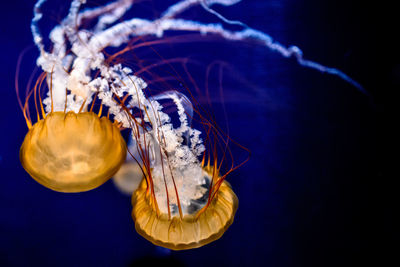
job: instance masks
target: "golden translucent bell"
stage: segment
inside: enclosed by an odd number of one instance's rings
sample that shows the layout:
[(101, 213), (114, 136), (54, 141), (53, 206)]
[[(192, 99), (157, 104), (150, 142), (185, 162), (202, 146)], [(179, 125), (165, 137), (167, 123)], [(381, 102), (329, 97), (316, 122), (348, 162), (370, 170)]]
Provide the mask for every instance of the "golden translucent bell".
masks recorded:
[(147, 187), (145, 179), (143, 179), (137, 190), (133, 193), (132, 200), (133, 207), (132, 216), (135, 223), (136, 231), (145, 238), (154, 244), (160, 246), (175, 250), (180, 250), (196, 248), (207, 244), (220, 238), (223, 234), (233, 222), (234, 216), (238, 206), (238, 200), (228, 183), (224, 181), (221, 185), (215, 197), (207, 208), (197, 216), (195, 215), (185, 215), (182, 219), (178, 217), (168, 218), (168, 214), (162, 214), (158, 215), (153, 206), (151, 195), (147, 191)]
[(90, 112), (76, 113), (52, 112), (31, 127), (25, 138), (20, 150), (20, 159), (23, 167), (35, 180), (44, 186), (56, 191), (65, 192), (80, 192), (90, 190), (99, 186), (105, 182), (115, 174), (125, 159), (127, 150), (125, 142), (117, 126), (105, 117), (99, 118), (97, 114)]

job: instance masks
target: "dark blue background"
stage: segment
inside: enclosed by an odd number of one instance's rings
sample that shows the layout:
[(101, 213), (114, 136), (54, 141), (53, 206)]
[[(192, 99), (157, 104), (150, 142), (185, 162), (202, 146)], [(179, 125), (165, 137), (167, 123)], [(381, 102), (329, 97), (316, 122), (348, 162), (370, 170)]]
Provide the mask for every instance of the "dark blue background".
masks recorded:
[[(0, 153), (0, 266), (124, 266), (150, 263), (192, 266), (217, 265), (245, 266), (357, 266), (370, 262), (384, 264), (393, 260), (396, 247), (391, 245), (392, 240), (399, 240), (398, 231), (394, 229), (395, 202), (398, 198), (389, 170), (386, 150), (391, 144), (387, 127), (389, 108), (386, 102), (391, 96), (391, 88), (398, 88), (400, 68), (395, 51), (396, 45), (382, 32), (394, 26), (389, 7), (379, 8), (363, 1), (319, 0), (245, 1), (235, 6), (217, 9), (229, 18), (239, 19), (252, 27), (266, 32), (285, 45), (295, 44), (302, 48), (306, 58), (341, 69), (363, 85), (370, 94), (370, 98), (336, 77), (298, 66), (293, 59), (286, 59), (262, 47), (250, 43), (244, 44), (223, 42), (179, 45), (180, 55), (203, 59), (205, 65), (215, 58), (229, 62), (246, 81), (241, 82), (228, 72), (224, 86), (230, 135), (252, 151), (251, 160), (228, 178), (240, 200), (239, 208), (233, 224), (221, 239), (201, 248), (189, 251), (173, 252), (154, 246), (136, 233), (130, 214), (131, 208), (130, 199), (118, 192), (110, 181), (96, 190), (78, 194), (65, 194), (53, 192), (36, 183), (22, 168), (19, 161), (19, 149), (27, 130), (14, 90), (14, 78), (17, 58), (21, 51), (33, 43), (29, 27), (34, 2), (25, 0), (3, 2), (1, 7), (0, 36), (1, 40), (0, 103), (1, 140)], [(35, 64), (36, 49), (32, 49), (25, 58), (20, 77), (21, 82), (26, 83)], [(164, 10), (167, 1), (143, 2), (143, 13), (150, 16)], [(212, 17), (197, 9), (184, 15), (198, 19), (217, 21)], [(62, 19), (66, 5), (57, 4), (54, 20)], [(170, 48), (158, 47), (163, 56), (170, 57)], [(225, 120), (220, 114), (218, 105), (215, 112), (220, 120)], [(193, 74), (200, 80), (202, 72)], [(383, 14), (386, 20), (376, 19)]]

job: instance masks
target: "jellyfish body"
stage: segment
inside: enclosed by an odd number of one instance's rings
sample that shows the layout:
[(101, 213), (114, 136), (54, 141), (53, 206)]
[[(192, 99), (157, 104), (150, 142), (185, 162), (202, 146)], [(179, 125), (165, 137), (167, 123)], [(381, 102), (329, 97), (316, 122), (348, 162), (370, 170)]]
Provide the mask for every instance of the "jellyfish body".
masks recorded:
[(114, 184), (118, 190), (124, 194), (131, 196), (133, 192), (137, 189), (142, 180), (143, 175), (142, 171), (137, 163), (133, 161), (126, 161), (121, 167), (118, 171), (113, 177), (113, 180)]
[(165, 247), (174, 250), (181, 250), (197, 248), (207, 244), (220, 238), (233, 222), (236, 211), (238, 207), (238, 199), (227, 181), (223, 181), (215, 197), (207, 207), (205, 206), (201, 209), (195, 212), (183, 215), (183, 217), (175, 216), (171, 218), (170, 214), (160, 212), (160, 211), (146, 184), (144, 179), (139, 187), (134, 193), (132, 197), (132, 202), (133, 208), (132, 213), (132, 217), (135, 223), (135, 228), (138, 233), (151, 242), (156, 245)]
[(101, 185), (114, 175), (126, 158), (126, 145), (117, 126), (105, 117), (100, 118), (97, 114), (91, 112), (75, 113), (71, 111), (67, 113), (61, 112), (51, 112), (43, 119), (34, 124), (30, 129), (25, 138), (20, 150), (20, 159), (23, 167), (35, 180), (44, 186), (53, 190), (63, 192), (77, 192), (88, 191)]

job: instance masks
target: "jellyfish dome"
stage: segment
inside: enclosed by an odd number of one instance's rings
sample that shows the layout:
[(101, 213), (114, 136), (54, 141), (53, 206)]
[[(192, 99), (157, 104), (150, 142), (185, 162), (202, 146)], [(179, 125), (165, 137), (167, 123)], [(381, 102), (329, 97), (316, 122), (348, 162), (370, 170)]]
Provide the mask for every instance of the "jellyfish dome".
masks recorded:
[(55, 191), (68, 192), (77, 192), (86, 191), (98, 187), (109, 179), (118, 169), (124, 160), (126, 153), (126, 146), (118, 128), (105, 117), (101, 118), (92, 112), (75, 113), (71, 111), (67, 113), (61, 112), (51, 112), (43, 119), (34, 124), (26, 136), (20, 151), (20, 157), (22, 165), (29, 174), (39, 183)]
[[(207, 186), (212, 180), (212, 172), (210, 168), (203, 169), (204, 186), (198, 186), (196, 191), (188, 197), (182, 194), (180, 199), (174, 197), (170, 200), (164, 201), (159, 197), (156, 203), (156, 198), (148, 190), (144, 179), (132, 197), (132, 201), (133, 209), (132, 214), (137, 232), (154, 244), (176, 250), (196, 248), (209, 243), (221, 237), (223, 234), (233, 222), (234, 216), (238, 207), (238, 199), (227, 182), (223, 181), (220, 185), (217, 196), (212, 201), (208, 202), (208, 195)], [(157, 202), (164, 203), (169, 203), (170, 207), (157, 208)], [(171, 196), (178, 196), (179, 194), (171, 194)]]

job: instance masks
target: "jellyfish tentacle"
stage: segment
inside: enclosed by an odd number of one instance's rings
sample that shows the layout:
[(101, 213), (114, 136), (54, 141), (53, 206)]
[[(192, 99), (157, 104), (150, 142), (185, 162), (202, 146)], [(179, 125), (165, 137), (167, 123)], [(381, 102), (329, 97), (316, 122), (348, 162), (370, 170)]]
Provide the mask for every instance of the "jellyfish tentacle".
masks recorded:
[(79, 24), (85, 19), (92, 19), (97, 18), (98, 20), (97, 24), (94, 27), (93, 32), (99, 32), (122, 17), (131, 7), (134, 1), (135, 0), (118, 0), (108, 4), (94, 8), (86, 9), (79, 13), (77, 20)]

